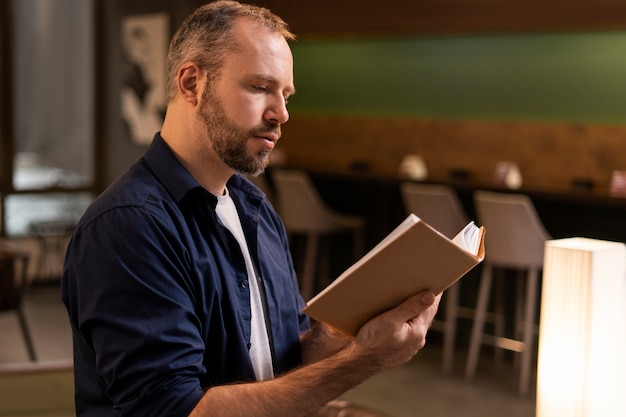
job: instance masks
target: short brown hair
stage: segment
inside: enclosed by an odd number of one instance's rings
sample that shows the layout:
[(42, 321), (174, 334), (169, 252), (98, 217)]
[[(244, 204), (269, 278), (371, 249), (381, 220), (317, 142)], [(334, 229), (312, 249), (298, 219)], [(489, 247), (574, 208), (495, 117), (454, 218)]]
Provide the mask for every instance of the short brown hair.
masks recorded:
[(240, 3), (236, 1), (222, 0), (202, 5), (186, 18), (174, 35), (170, 43), (167, 61), (168, 100), (172, 100), (176, 93), (176, 78), (179, 67), (185, 62), (194, 61), (209, 74), (210, 80), (214, 80), (218, 76), (223, 63), (225, 54), (233, 51), (236, 47), (232, 41), (233, 22), (240, 17), (250, 17), (271, 30), (279, 33), (287, 40), (294, 40), (295, 36), (289, 29), (287, 24), (279, 17), (266, 8)]

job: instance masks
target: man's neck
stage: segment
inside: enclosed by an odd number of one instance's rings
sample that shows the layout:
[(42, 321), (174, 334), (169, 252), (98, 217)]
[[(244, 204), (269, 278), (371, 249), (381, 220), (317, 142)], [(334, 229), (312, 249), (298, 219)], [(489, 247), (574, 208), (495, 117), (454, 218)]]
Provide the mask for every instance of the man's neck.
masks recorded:
[(192, 143), (193, 139), (182, 139), (176, 136), (172, 136), (165, 128), (161, 133), (162, 138), (168, 145), (181, 164), (185, 167), (199, 184), (213, 194), (218, 196), (224, 194), (225, 190), (226, 184), (235, 172), (214, 154), (207, 155), (205, 152), (195, 149)]

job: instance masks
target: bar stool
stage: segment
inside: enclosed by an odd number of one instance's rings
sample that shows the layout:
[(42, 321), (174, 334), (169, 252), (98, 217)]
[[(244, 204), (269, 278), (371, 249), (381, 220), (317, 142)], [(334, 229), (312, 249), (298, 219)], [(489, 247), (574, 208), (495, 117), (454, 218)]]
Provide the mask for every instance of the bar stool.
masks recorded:
[[(446, 185), (424, 184), (407, 181), (400, 184), (401, 195), (405, 207), (408, 213), (413, 213), (447, 237), (452, 238), (468, 223), (469, 219), (462, 206), (454, 189)], [(443, 332), (443, 355), (442, 370), (443, 374), (450, 374), (453, 366), (455, 341), (457, 326), (457, 317), (469, 318), (473, 317), (473, 309), (459, 306), (459, 299), (461, 282), (459, 281), (446, 290), (444, 297), (445, 309), (445, 316), (443, 322), (437, 320), (433, 322), (433, 328)]]
[(34, 346), (23, 308), (23, 300), (26, 290), (27, 284), (27, 275), (28, 265), (30, 257), (27, 253), (4, 246), (0, 248), (0, 312), (13, 312), (17, 313), (17, 317), (29, 358), (32, 361), (36, 361), (36, 356)]
[(39, 247), (39, 253), (36, 273), (30, 285), (40, 282), (60, 280), (62, 274), (64, 257), (67, 242), (72, 234), (75, 227), (75, 221), (60, 219), (52, 219), (50, 220), (41, 220), (33, 221), (30, 225), (30, 230), (37, 239)]
[(339, 213), (327, 206), (323, 201), (308, 174), (302, 170), (279, 168), (273, 168), (271, 172), (271, 180), (275, 189), (275, 198), (277, 210), (285, 225), (287, 232), (291, 235), (305, 235), (306, 241), (304, 263), (300, 277), (301, 292), (306, 301), (314, 295), (316, 266), (318, 259), (318, 250), (321, 237), (341, 233), (352, 233), (354, 241), (353, 252), (355, 258), (361, 255), (363, 251), (364, 229), (364, 219), (357, 216), (350, 216)]
[[(487, 343), (493, 345), (500, 354), (503, 349), (520, 353), (520, 369), (519, 394), (523, 397), (528, 396), (531, 375), (536, 329), (535, 321), (538, 304), (538, 287), (539, 273), (543, 265), (544, 243), (552, 238), (545, 229), (529, 197), (521, 194), (496, 193), (485, 191), (476, 191), (473, 195), (479, 221), (488, 231), (488, 237), (485, 242), (486, 257), (484, 262), (476, 307), (476, 313), (471, 333), (465, 376), (468, 381), (475, 376), (481, 345)], [(497, 321), (492, 336), (483, 333), (489, 301), (492, 297), (491, 290), (494, 269), (501, 273), (503, 268), (517, 271), (517, 282), (514, 324), (515, 330), (512, 338), (504, 337), (504, 302), (502, 293), (496, 296), (495, 305)], [(526, 278), (526, 289), (522, 287), (523, 278)]]

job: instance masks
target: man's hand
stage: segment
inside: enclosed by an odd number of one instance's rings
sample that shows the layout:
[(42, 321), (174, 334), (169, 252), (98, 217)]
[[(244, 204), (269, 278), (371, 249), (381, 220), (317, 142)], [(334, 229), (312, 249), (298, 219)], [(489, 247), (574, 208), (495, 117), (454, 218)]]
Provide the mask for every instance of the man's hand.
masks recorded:
[(369, 357), (368, 361), (374, 367), (373, 372), (381, 372), (408, 361), (420, 350), (424, 347), (428, 330), (437, 311), (441, 296), (429, 292), (425, 292), (413, 296), (395, 308), (383, 313), (367, 322), (357, 333), (353, 346), (354, 354)]

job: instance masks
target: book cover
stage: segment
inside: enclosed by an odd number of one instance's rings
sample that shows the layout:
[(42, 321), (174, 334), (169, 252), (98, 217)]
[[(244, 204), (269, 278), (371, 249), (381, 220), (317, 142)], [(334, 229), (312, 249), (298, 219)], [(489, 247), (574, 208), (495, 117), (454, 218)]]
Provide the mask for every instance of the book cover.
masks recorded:
[(354, 335), (365, 322), (377, 315), (400, 304), (411, 296), (422, 291), (429, 290), (437, 294), (449, 287), (484, 259), (484, 228), (475, 226), (472, 221), (453, 239), (448, 238), (428, 225), (412, 214), (372, 250), (343, 273), (331, 284), (308, 302), (304, 312), (314, 319), (327, 323), (347, 333)]

